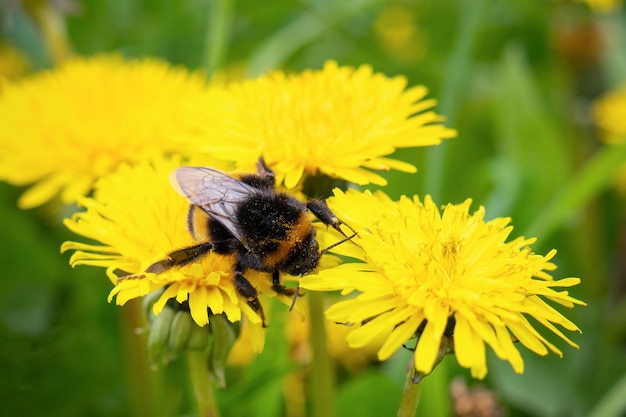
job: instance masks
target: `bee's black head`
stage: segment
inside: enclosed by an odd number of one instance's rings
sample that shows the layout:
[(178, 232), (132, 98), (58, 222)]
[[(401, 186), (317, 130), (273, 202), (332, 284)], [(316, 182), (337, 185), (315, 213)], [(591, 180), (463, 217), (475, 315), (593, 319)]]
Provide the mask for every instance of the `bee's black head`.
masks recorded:
[(315, 233), (308, 233), (305, 238), (296, 245), (294, 247), (289, 256), (283, 264), (281, 269), (289, 274), (294, 276), (307, 274), (317, 267), (321, 255), (319, 250), (319, 246), (315, 238)]

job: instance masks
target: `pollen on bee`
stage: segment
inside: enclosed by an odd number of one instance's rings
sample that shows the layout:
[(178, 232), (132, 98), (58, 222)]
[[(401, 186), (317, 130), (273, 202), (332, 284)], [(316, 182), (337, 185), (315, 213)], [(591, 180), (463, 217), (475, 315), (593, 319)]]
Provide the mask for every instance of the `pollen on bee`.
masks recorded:
[(285, 259), (289, 254), (292, 248), (305, 239), (308, 234), (312, 232), (312, 226), (306, 212), (303, 212), (298, 220), (290, 229), (286, 237), (275, 251), (266, 258), (265, 263), (267, 265), (274, 265)]

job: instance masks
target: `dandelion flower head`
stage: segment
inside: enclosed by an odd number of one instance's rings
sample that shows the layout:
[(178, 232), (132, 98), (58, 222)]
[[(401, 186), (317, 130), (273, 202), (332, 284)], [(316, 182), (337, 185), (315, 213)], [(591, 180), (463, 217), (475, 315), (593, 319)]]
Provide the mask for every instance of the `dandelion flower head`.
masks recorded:
[(582, 3), (586, 3), (593, 12), (600, 13), (606, 13), (611, 12), (617, 10), (621, 7), (622, 2), (619, 0), (576, 0), (577, 2)]
[(594, 104), (593, 110), (596, 122), (603, 134), (603, 138), (607, 143), (614, 144), (624, 143), (626, 140), (626, 121), (623, 116), (626, 112), (626, 86), (624, 86), (608, 93), (596, 101)]
[[(444, 139), (456, 136), (456, 132), (442, 125), (443, 117), (431, 110), (436, 103), (435, 99), (425, 99), (428, 90), (423, 86), (407, 87), (407, 80), (401, 76), (390, 78), (374, 72), (370, 66), (364, 65), (358, 68), (342, 67), (331, 61), (326, 63), (322, 70), (309, 70), (291, 76), (278, 71), (257, 79), (231, 84), (219, 93), (214, 88), (193, 102), (188, 111), (187, 130), (194, 132), (188, 140), (197, 142), (197, 149), (223, 159), (236, 161), (241, 169), (251, 169), (260, 154), (276, 172), (278, 181), (290, 189), (300, 185), (305, 175), (323, 174), (358, 184), (386, 184), (385, 179), (373, 171), (395, 169), (413, 173), (416, 168), (407, 163), (386, 157), (398, 148), (437, 145)], [(216, 110), (214, 102), (219, 102), (220, 106)]]
[[(180, 303), (188, 302), (192, 318), (200, 326), (206, 325), (210, 319), (210, 314), (225, 314), (230, 322), (242, 320), (242, 312), (250, 324), (250, 331), (253, 350), (260, 351), (263, 345), (262, 319), (235, 290), (233, 283), (234, 257), (210, 253), (197, 262), (167, 270), (158, 274), (142, 272), (151, 264), (162, 259), (173, 250), (196, 244), (186, 228), (189, 203), (174, 191), (169, 182), (169, 173), (180, 165), (180, 160), (174, 160), (140, 164), (133, 166), (123, 165), (114, 173), (100, 180), (96, 185), (94, 198), (81, 198), (78, 202), (87, 209), (65, 220), (66, 226), (76, 234), (100, 243), (65, 242), (61, 250), (74, 250), (70, 260), (71, 266), (86, 265), (105, 267), (108, 276), (115, 285), (108, 300), (115, 298), (117, 304), (122, 305), (131, 299), (141, 297), (159, 289), (165, 289), (153, 308), (154, 314), (159, 315), (170, 298)], [(270, 294), (271, 280), (266, 274), (246, 273), (246, 278), (261, 291)], [(132, 275), (119, 281), (118, 276)]]
[[(626, 112), (626, 85), (607, 93), (596, 101), (593, 106), (593, 112), (596, 123), (600, 131), (600, 136), (608, 145), (617, 146), (622, 146), (626, 141), (626, 121), (623, 116)], [(615, 179), (615, 185), (617, 189), (626, 194), (626, 164), (623, 164), (618, 170)]]
[(547, 300), (569, 307), (583, 303), (558, 288), (579, 284), (579, 278), (567, 278), (555, 281), (549, 273), (556, 268), (550, 261), (555, 251), (543, 256), (533, 253), (528, 246), (534, 240), (521, 237), (505, 242), (512, 230), (508, 217), (485, 221), (483, 207), (469, 214), (471, 199), (457, 205), (449, 204), (440, 211), (429, 196), (424, 199), (402, 197), (399, 201), (393, 201), (381, 192), (335, 191), (335, 195), (327, 201), (338, 217), (360, 233), (353, 239), (354, 245), (338, 245), (335, 252), (355, 258), (362, 262), (348, 263), (303, 278), (300, 286), (313, 290), (343, 290), (344, 294), (357, 290), (358, 296), (335, 304), (326, 311), (329, 320), (359, 324), (346, 338), (353, 347), (365, 346), (383, 336), (386, 340), (378, 352), (379, 360), (385, 360), (406, 343), (417, 336), (414, 357), (416, 370), (428, 374), (435, 366), (442, 342), (453, 323), (453, 350), (460, 365), (470, 369), (474, 377), (482, 378), (487, 374), (486, 345), (490, 346), (499, 358), (510, 362), (516, 372), (523, 373), (523, 360), (514, 342), (517, 341), (539, 355), (546, 355), (549, 350), (561, 356), (561, 351), (540, 334), (530, 322), (531, 318), (576, 348), (560, 329), (579, 331), (576, 326), (548, 304)]
[(33, 184), (19, 199), (18, 204), (23, 208), (31, 208), (44, 203), (59, 193), (63, 202), (70, 203), (89, 192), (95, 180), (111, 172), (122, 162), (134, 163), (178, 150), (181, 144), (171, 139), (171, 131), (178, 125), (181, 112), (181, 103), (196, 93), (204, 90), (205, 78), (155, 59), (126, 60), (118, 55), (99, 55), (91, 58), (75, 58), (67, 61), (59, 67), (17, 80), (3, 83), (0, 93), (0, 179), (17, 186)]

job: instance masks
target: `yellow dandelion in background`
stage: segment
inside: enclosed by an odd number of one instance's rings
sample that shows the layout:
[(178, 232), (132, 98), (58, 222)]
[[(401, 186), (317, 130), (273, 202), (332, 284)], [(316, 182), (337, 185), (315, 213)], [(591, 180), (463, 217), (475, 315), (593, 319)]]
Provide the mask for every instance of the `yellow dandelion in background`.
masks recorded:
[[(328, 351), (331, 358), (347, 370), (351, 372), (356, 372), (364, 368), (367, 364), (376, 360), (376, 352), (382, 344), (382, 342), (369, 345), (357, 348), (353, 348), (349, 346), (346, 340), (346, 336), (352, 328), (350, 327), (341, 325), (325, 319), (324, 323), (328, 341)], [(305, 319), (295, 314), (288, 315), (288, 324), (286, 328), (287, 337), (290, 347), (289, 351), (292, 359), (298, 363), (307, 364), (311, 361), (311, 351), (309, 313), (307, 308), (306, 310)]]
[[(385, 179), (370, 170), (395, 169), (413, 173), (416, 168), (407, 163), (385, 157), (399, 148), (436, 145), (444, 139), (456, 136), (456, 132), (442, 125), (443, 117), (430, 110), (437, 102), (433, 99), (425, 99), (428, 90), (423, 86), (407, 87), (407, 80), (403, 77), (388, 78), (365, 65), (358, 68), (340, 67), (334, 62), (327, 62), (322, 70), (308, 70), (296, 75), (275, 72), (254, 80), (231, 84), (219, 93), (212, 89), (189, 106), (187, 125), (197, 143), (197, 149), (223, 159), (236, 161), (241, 169), (251, 170), (260, 155), (276, 171), (279, 183), (283, 182), (288, 189), (300, 185), (304, 175), (324, 174), (358, 184), (386, 184)], [(215, 108), (216, 101), (220, 103), (219, 108)]]
[(602, 134), (602, 138), (609, 144), (618, 144), (626, 142), (626, 120), (623, 115), (626, 114), (626, 85), (606, 94), (595, 102), (593, 106), (593, 112), (596, 123), (600, 129)]
[[(626, 120), (623, 118), (626, 113), (626, 86), (621, 87), (612, 91), (599, 98), (593, 105), (593, 113), (595, 121), (600, 131), (600, 138), (610, 145), (620, 145), (626, 142)], [(626, 163), (619, 168), (615, 178), (615, 186), (622, 192), (626, 193)]]
[[(186, 218), (189, 206), (188, 202), (174, 191), (169, 182), (169, 173), (180, 165), (180, 161), (175, 159), (170, 161), (160, 161), (153, 164), (123, 165), (114, 173), (100, 180), (96, 185), (94, 198), (81, 198), (79, 202), (87, 211), (77, 213), (65, 222), (66, 226), (76, 234), (101, 243), (64, 242), (62, 250), (75, 250), (70, 260), (71, 266), (86, 265), (105, 267), (109, 278), (116, 285), (110, 293), (109, 300), (115, 297), (117, 304), (122, 305), (129, 300), (147, 295), (153, 291), (163, 288), (163, 293), (154, 305), (153, 312), (158, 315), (170, 299), (180, 303), (188, 302), (192, 318), (200, 326), (206, 325), (210, 319), (209, 314), (224, 314), (231, 323), (241, 320), (243, 313), (250, 324), (249, 328), (253, 349), (258, 352), (262, 349), (264, 334), (262, 327), (262, 320), (236, 291), (232, 282), (234, 261), (231, 257), (210, 253), (197, 262), (181, 267), (172, 268), (159, 274), (143, 273), (146, 268), (173, 250), (195, 244), (186, 227)], [(254, 286), (270, 293), (271, 280), (267, 275), (249, 273), (245, 276)], [(138, 274), (140, 278), (117, 279), (128, 274)]]
[(4, 83), (0, 92), (0, 179), (18, 186), (35, 183), (19, 199), (20, 208), (28, 208), (40, 205), (60, 192), (63, 202), (72, 202), (89, 192), (94, 181), (112, 171), (122, 162), (134, 163), (178, 150), (181, 146), (171, 139), (171, 131), (178, 125), (181, 114), (181, 103), (204, 88), (204, 77), (155, 59), (127, 60), (117, 55), (109, 56), (102, 55), (91, 58), (77, 58), (68, 61), (58, 68), (33, 75), (18, 81)]
[[(25, 55), (19, 50), (9, 43), (5, 41), (0, 40), (0, 80), (3, 78), (11, 79), (22, 75), (29, 69), (29, 63)], [(2, 85), (0, 82), (0, 92), (2, 89)]]
[(472, 200), (456, 205), (449, 204), (440, 211), (428, 195), (423, 202), (405, 197), (396, 202), (380, 192), (335, 191), (335, 196), (328, 200), (329, 205), (339, 217), (359, 233), (352, 241), (356, 244), (336, 246), (336, 252), (364, 261), (360, 263), (348, 263), (302, 278), (301, 287), (315, 290), (343, 290), (344, 294), (356, 290), (360, 293), (356, 298), (336, 303), (327, 312), (327, 317), (334, 321), (361, 324), (346, 337), (352, 346), (365, 346), (383, 335), (387, 339), (378, 352), (379, 359), (386, 360), (405, 343), (417, 336), (414, 358), (416, 371), (428, 374), (436, 364), (442, 346), (449, 340), (460, 365), (470, 369), (474, 377), (483, 378), (487, 372), (485, 345), (489, 345), (499, 358), (510, 362), (516, 372), (523, 373), (523, 360), (516, 346), (516, 340), (538, 355), (546, 355), (550, 349), (561, 357), (561, 351), (541, 335), (531, 324), (532, 319), (560, 337), (573, 347), (577, 347), (557, 326), (570, 331), (580, 331), (577, 327), (548, 304), (546, 299), (568, 307), (583, 303), (558, 288), (574, 286), (581, 281), (576, 277), (555, 281), (549, 273), (557, 267), (549, 261), (555, 254), (554, 250), (544, 256), (534, 254), (528, 246), (534, 239), (519, 238), (505, 242), (512, 230), (508, 217), (485, 221), (482, 207), (472, 214), (468, 212)]
[(592, 10), (599, 13), (607, 13), (618, 9), (621, 7), (622, 1), (620, 0), (576, 0), (577, 2), (582, 3), (586, 3), (590, 8)]
[(428, 50), (428, 37), (424, 31), (417, 23), (417, 11), (407, 5), (388, 3), (388, 5), (376, 18), (374, 25), (374, 32), (382, 49), (394, 59), (403, 63), (415, 63), (424, 57)]

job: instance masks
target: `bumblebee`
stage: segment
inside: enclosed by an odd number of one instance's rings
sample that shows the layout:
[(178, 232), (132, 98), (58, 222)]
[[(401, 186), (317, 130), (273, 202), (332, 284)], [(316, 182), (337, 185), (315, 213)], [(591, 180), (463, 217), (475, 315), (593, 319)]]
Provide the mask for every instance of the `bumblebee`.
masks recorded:
[[(249, 306), (265, 321), (257, 290), (244, 276), (247, 269), (271, 273), (273, 291), (283, 294), (297, 296), (298, 289), (288, 289), (280, 281), (281, 272), (302, 276), (316, 268), (323, 253), (333, 247), (354, 237), (357, 233), (348, 236), (339, 228), (343, 223), (336, 217), (323, 200), (310, 200), (306, 204), (284, 193), (277, 192), (275, 188), (275, 175), (261, 157), (257, 163), (257, 174), (244, 174), (236, 178), (216, 169), (205, 167), (181, 167), (172, 172), (171, 181), (175, 189), (191, 203), (187, 220), (187, 227), (198, 244), (170, 252), (166, 258), (149, 266), (145, 272), (159, 273), (176, 266), (181, 266), (194, 262), (211, 251), (220, 254), (234, 254), (236, 259), (234, 267), (234, 285), (238, 293), (246, 299)], [(345, 238), (320, 251), (308, 211), (323, 223), (339, 231)]]

